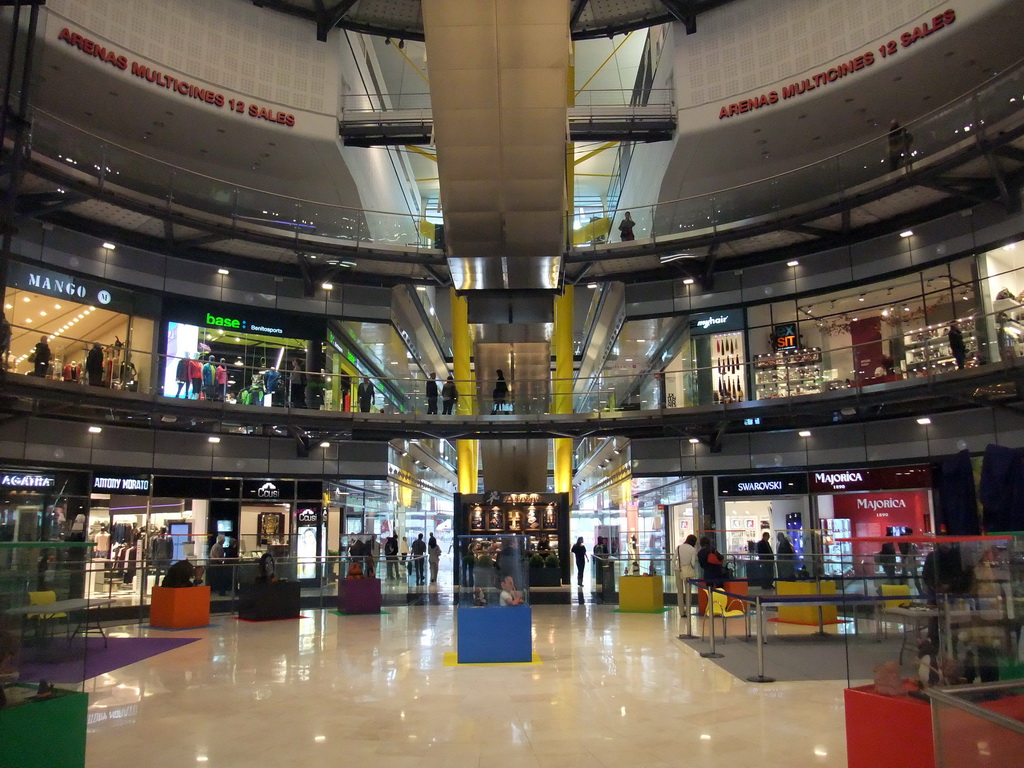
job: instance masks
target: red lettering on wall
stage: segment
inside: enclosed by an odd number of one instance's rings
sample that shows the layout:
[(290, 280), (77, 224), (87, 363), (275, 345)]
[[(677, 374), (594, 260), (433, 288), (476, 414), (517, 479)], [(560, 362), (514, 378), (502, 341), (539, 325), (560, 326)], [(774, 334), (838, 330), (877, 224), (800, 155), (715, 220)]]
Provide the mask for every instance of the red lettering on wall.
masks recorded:
[(218, 108), (229, 104), (232, 111), (288, 127), (295, 127), (296, 115), (277, 110), (250, 104), (246, 113), (245, 102), (227, 98), (224, 94), (174, 77), (137, 61), (132, 61), (110, 49), (67, 28), (63, 28), (56, 37), (85, 54), (110, 64), (121, 70), (130, 70), (132, 75), (184, 97), (194, 99)]

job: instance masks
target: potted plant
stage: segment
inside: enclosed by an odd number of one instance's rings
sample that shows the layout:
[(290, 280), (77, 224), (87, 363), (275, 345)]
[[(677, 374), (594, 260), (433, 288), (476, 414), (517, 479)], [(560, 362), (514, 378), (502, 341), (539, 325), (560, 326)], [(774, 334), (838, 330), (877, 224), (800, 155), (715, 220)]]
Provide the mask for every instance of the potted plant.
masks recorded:
[(530, 587), (552, 587), (561, 585), (561, 573), (558, 555), (552, 552), (546, 555), (535, 553), (530, 558)]

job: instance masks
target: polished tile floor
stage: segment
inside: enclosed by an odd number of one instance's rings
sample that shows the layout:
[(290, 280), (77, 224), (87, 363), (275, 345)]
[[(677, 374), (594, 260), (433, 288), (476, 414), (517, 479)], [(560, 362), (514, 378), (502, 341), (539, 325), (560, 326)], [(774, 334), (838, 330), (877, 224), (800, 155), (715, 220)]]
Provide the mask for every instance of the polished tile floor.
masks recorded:
[[(387, 615), (342, 617), (326, 611), (306, 611), (302, 620), (250, 625), (225, 615), (214, 617), (215, 628), (177, 633), (149, 632), (153, 636), (200, 637), (199, 641), (86, 682), (90, 698), (88, 767), (134, 764), (154, 768), (323, 765), (425, 768), (433, 766), (501, 768), (575, 766), (627, 768), (692, 765), (774, 768), (846, 765), (842, 680), (755, 685), (732, 676), (675, 639), (680, 630), (675, 611), (658, 615), (617, 614), (611, 606), (589, 605), (534, 605), (535, 649), (543, 663), (530, 665), (445, 667), (444, 653), (454, 651), (454, 608), (442, 605), (389, 608)], [(148, 631), (132, 625), (111, 628), (115, 635), (145, 636)]]

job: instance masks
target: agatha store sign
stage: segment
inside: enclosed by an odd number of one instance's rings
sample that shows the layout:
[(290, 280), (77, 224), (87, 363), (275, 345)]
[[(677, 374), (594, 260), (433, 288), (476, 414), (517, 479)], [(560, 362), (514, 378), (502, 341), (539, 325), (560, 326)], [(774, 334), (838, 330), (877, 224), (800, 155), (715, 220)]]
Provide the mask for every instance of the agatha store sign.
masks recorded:
[(251, 118), (294, 128), (296, 121), (295, 115), (262, 104), (245, 101), (219, 91), (171, 75), (118, 52), (67, 28), (62, 28), (57, 38), (87, 56), (97, 59), (156, 87), (165, 89), (181, 98), (192, 100), (216, 109), (224, 109)]
[(781, 89), (769, 91), (720, 107), (719, 120), (747, 113), (804, 95), (862, 71), (872, 66), (881, 58), (888, 58), (951, 25), (957, 20), (954, 9), (948, 9), (904, 31), (894, 38), (884, 42), (875, 50), (868, 50), (828, 69), (814, 74), (807, 78), (784, 85)]
[(55, 487), (55, 477), (30, 474), (4, 474), (0, 476), (0, 487), (5, 487), (21, 489), (47, 489)]

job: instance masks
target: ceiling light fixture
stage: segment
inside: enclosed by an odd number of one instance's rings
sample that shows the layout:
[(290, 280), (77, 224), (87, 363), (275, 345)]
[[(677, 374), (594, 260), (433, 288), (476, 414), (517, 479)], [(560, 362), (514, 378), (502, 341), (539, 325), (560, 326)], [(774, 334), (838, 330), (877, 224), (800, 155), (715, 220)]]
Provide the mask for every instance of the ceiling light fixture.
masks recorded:
[(696, 444), (700, 442), (701, 441), (697, 438), (689, 438), (689, 442), (692, 444)]
[(330, 447), (330, 443), (327, 441), (325, 441), (320, 443), (320, 447), (325, 449)]
[(219, 275), (227, 275), (229, 274), (229, 270), (224, 268), (220, 268), (217, 270)]
[(102, 248), (106, 250), (113, 250), (117, 247), (113, 244), (109, 242), (105, 242), (102, 244)]
[(789, 267), (795, 267), (799, 265), (799, 262), (796, 260), (790, 260), (792, 261), (788, 261), (786, 265)]
[(208, 438), (208, 442), (214, 444), (221, 442), (221, 438), (217, 436), (209, 436)]
[(686, 278), (682, 281), (684, 285), (691, 285), (695, 283), (695, 280), (692, 278)]
[(329, 291), (333, 290), (334, 286), (332, 283), (328, 282), (324, 282), (321, 287), (325, 290)]
[(912, 230), (905, 230), (898, 235), (902, 238), (908, 238), (912, 236), (914, 234)]
[(798, 433), (800, 437), (806, 438), (810, 437), (812, 433), (807, 430), (803, 430)]
[(92, 434), (98, 434), (102, 432), (102, 428), (98, 426), (91, 426), (88, 428), (88, 432)]
[(921, 417), (916, 420), (919, 425), (927, 425), (931, 423), (931, 419), (927, 417)]

